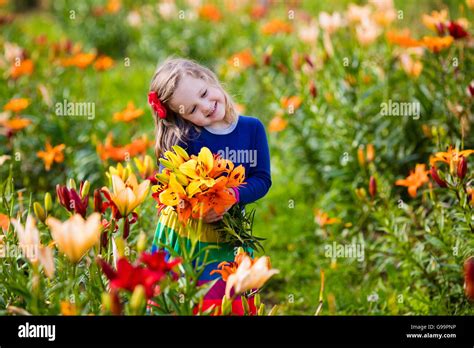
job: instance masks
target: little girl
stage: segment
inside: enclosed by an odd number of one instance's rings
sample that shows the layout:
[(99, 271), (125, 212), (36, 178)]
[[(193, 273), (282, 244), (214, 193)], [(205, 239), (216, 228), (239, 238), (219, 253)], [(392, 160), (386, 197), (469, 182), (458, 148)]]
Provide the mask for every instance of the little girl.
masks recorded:
[[(269, 151), (264, 126), (257, 118), (238, 115), (231, 97), (225, 92), (214, 73), (209, 69), (190, 60), (178, 58), (168, 58), (155, 72), (150, 85), (149, 101), (155, 119), (156, 139), (155, 153), (158, 159), (176, 143), (186, 149), (189, 155), (197, 155), (202, 147), (208, 147), (213, 154), (220, 154), (224, 158), (233, 161), (236, 166), (242, 164), (245, 168), (245, 184), (237, 189), (229, 189), (241, 207), (262, 197), (267, 193), (271, 185), (270, 162)], [(234, 261), (235, 250), (231, 245), (221, 242), (213, 224), (223, 218), (212, 210), (203, 219), (204, 223), (197, 246), (198, 250), (209, 245), (218, 246), (209, 250), (209, 261), (213, 260), (205, 269), (197, 284), (202, 284), (221, 277), (218, 273), (210, 274), (222, 261)], [(186, 241), (185, 246), (191, 245), (184, 230), (179, 224), (176, 213), (171, 209), (165, 209), (160, 214), (152, 249), (156, 251), (158, 243), (162, 243), (179, 252), (178, 235)], [(225, 291), (225, 282), (220, 278), (204, 298), (203, 310), (213, 305), (219, 306)], [(241, 304), (237, 303), (233, 306), (234, 312), (242, 313)], [(247, 247), (246, 251), (252, 254), (252, 250)]]

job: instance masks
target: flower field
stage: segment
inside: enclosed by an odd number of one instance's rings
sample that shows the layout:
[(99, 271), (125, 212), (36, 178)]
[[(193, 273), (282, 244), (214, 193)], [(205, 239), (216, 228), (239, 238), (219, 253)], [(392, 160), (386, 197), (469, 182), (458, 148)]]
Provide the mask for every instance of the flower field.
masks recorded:
[[(95, 0), (16, 1), (0, 0), (0, 129), (0, 315), (170, 315), (473, 315), (474, 311), (474, 141), (472, 134), (474, 90), (474, 0), (462, 0), (276, 1), (167, 1)], [(224, 213), (224, 206), (236, 200), (219, 190), (243, 185), (243, 168), (213, 155), (206, 147), (195, 157), (178, 146), (159, 161), (154, 155), (154, 124), (147, 97), (155, 66), (171, 55), (193, 59), (213, 70), (236, 103), (239, 114), (258, 117), (266, 127), (271, 157), (272, 188), (264, 198), (246, 207), (252, 219), (224, 219), (223, 226), (233, 243), (255, 243), (253, 258), (242, 248), (236, 248), (235, 260), (223, 263), (215, 271), (226, 283), (226, 295), (219, 306), (203, 308), (203, 298), (211, 284), (197, 285), (207, 253), (178, 253), (151, 250), (158, 219), (157, 202), (176, 212), (192, 239), (201, 232), (199, 213), (210, 208)], [(168, 169), (158, 174), (159, 162)]]

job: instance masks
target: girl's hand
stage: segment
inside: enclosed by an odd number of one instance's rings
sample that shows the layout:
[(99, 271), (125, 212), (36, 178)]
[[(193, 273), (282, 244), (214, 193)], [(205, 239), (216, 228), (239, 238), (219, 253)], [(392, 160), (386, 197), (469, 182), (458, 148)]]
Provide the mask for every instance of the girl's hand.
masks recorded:
[[(224, 212), (221, 214), (220, 215), (215, 212), (214, 209), (212, 209), (203, 217), (203, 221), (206, 223), (211, 223), (216, 222), (222, 220), (223, 216), (233, 205), (233, 204), (225, 208)], [(235, 197), (235, 192), (233, 189), (229, 188), (227, 189), (225, 189), (229, 192)]]

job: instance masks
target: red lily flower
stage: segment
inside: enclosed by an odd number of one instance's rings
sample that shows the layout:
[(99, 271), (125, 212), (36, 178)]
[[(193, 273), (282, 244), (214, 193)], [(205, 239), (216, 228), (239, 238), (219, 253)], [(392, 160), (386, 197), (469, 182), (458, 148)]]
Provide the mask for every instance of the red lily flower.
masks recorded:
[(110, 194), (107, 190), (103, 189), (100, 189), (100, 190), (104, 195), (107, 200), (107, 202), (103, 202), (102, 205), (102, 212), (103, 212), (108, 208), (110, 207), (112, 209), (113, 217), (117, 220), (122, 218), (122, 216), (119, 211), (118, 208), (114, 202), (111, 198)]
[[(69, 189), (65, 186), (58, 185), (56, 187), (56, 192), (60, 202), (60, 204), (70, 212), (72, 213), (74, 212), (81, 215), (84, 219), (86, 216), (89, 196), (85, 195), (81, 200), (79, 193), (74, 189)], [(83, 182), (81, 182), (80, 191), (82, 190)]]
[(450, 35), (455, 39), (460, 39), (464, 38), (468, 36), (468, 32), (459, 24), (455, 22), (451, 21), (450, 21), (447, 27), (448, 30)]
[(160, 281), (165, 275), (165, 273), (152, 271), (141, 266), (132, 265), (124, 256), (117, 261), (117, 271), (114, 271), (110, 265), (103, 260), (99, 258), (98, 262), (104, 273), (110, 281), (111, 288), (115, 290), (120, 289), (128, 290), (128, 291), (133, 292), (136, 286), (141, 285), (144, 287), (147, 299), (153, 297), (158, 290), (156, 283)]
[[(174, 267), (181, 263), (181, 258), (177, 258), (169, 262), (165, 261), (167, 253), (162, 251), (158, 251), (153, 253), (149, 253), (143, 252), (140, 258), (140, 261), (147, 265), (148, 269), (157, 272), (163, 272), (165, 273), (172, 272)], [(173, 271), (173, 277), (177, 276)]]

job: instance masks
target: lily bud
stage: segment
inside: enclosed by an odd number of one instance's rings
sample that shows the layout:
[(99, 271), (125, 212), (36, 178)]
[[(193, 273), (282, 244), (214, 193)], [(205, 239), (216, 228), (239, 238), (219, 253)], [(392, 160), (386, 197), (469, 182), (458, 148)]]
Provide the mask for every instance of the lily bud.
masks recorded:
[(372, 176), (370, 177), (369, 186), (369, 192), (372, 198), (374, 198), (377, 192), (377, 186), (376, 179)]
[(83, 198), (89, 193), (90, 187), (90, 182), (87, 180), (82, 183), (80, 193), (81, 198)]
[(52, 208), (52, 198), (50, 193), (48, 191), (45, 195), (44, 200), (44, 206), (47, 214)]
[(142, 231), (141, 231), (138, 237), (137, 244), (137, 252), (139, 253), (143, 252), (146, 248), (147, 239), (146, 234)]
[(474, 301), (474, 257), (471, 256), (470, 258), (465, 261), (464, 266), (464, 271), (465, 283), (464, 285), (465, 293), (467, 297), (470, 301)]
[(102, 306), (102, 311), (108, 313), (106, 312), (111, 312), (112, 302), (112, 300), (110, 294), (104, 292), (101, 296), (102, 302), (101, 300)]
[(95, 189), (94, 192), (94, 211), (100, 213), (102, 213), (102, 197), (100, 189)]
[(265, 315), (265, 307), (264, 303), (261, 303), (261, 304), (258, 309), (258, 316), (262, 316)]
[(254, 299), (254, 303), (256, 308), (259, 308), (261, 303), (261, 300), (260, 295), (258, 292), (256, 295), (255, 293)]
[(225, 296), (223, 296), (221, 303), (220, 311), (220, 315), (225, 316), (223, 315), (228, 315), (231, 313), (232, 309), (232, 307), (231, 300), (229, 299)]
[(68, 188), (76, 190), (77, 189), (75, 181), (73, 178), (70, 178), (68, 181)]
[(304, 59), (308, 65), (312, 68), (314, 68), (314, 63), (312, 61), (311, 57), (307, 54), (305, 54)]
[(315, 98), (317, 97), (317, 89), (315, 85), (314, 81), (311, 81), (310, 83), (309, 90), (312, 97)]
[(463, 156), (462, 155), (458, 164), (457, 170), (457, 174), (460, 179), (462, 179), (466, 176), (467, 170), (467, 161), (465, 157)]
[(364, 167), (365, 165), (365, 158), (363, 148), (362, 146), (359, 146), (357, 156), (358, 154), (358, 161), (361, 167)]
[(367, 153), (366, 151), (367, 158), (367, 162), (372, 162), (375, 158), (375, 150), (373, 144), (368, 144), (367, 147)]
[(134, 290), (131, 297), (130, 302), (130, 306), (134, 314), (141, 314), (146, 305), (145, 290), (143, 286), (144, 285), (137, 285)]
[(436, 167), (432, 166), (430, 172), (431, 176), (433, 179), (440, 187), (445, 188), (447, 187), (447, 183), (439, 177)]
[(113, 290), (112, 290), (110, 294), (111, 300), (111, 310), (112, 314), (116, 315), (120, 315), (122, 312), (122, 305), (117, 291)]
[(241, 296), (241, 298), (242, 306), (244, 310), (244, 314), (248, 315), (249, 313), (250, 315), (250, 309), (247, 298), (245, 296)]
[(36, 216), (43, 224), (46, 219), (46, 214), (43, 208), (40, 203), (36, 202), (34, 202), (33, 207), (34, 212)]
[(264, 52), (263, 59), (263, 65), (267, 66), (270, 65), (271, 61), (271, 54), (265, 53)]
[(355, 190), (355, 192), (358, 198), (362, 200), (366, 198), (366, 190), (363, 188), (359, 188)]
[(120, 257), (124, 257), (125, 253), (125, 242), (123, 238), (119, 237), (115, 237), (114, 240), (116, 245), (117, 251), (118, 256)]

